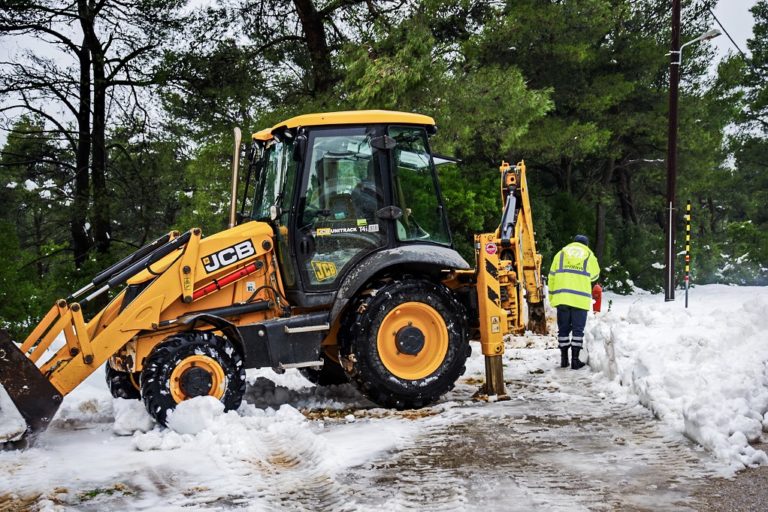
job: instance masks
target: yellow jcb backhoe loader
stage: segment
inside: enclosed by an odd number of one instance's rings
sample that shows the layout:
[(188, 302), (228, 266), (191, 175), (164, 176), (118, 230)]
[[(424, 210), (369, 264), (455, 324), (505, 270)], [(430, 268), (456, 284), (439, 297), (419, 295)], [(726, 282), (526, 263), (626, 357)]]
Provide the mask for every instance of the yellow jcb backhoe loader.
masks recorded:
[[(449, 390), (464, 371), (470, 340), (479, 337), (486, 360), (486, 394), (505, 394), (502, 371), (503, 335), (525, 332), (523, 301), (527, 299), (530, 330), (545, 332), (540, 256), (536, 251), (524, 163), (501, 165), (502, 221), (496, 233), (476, 235), (476, 266), (474, 270), (453, 248), (435, 165), (445, 161), (430, 152), (429, 136), (437, 131), (432, 117), (384, 110), (301, 115), (253, 135), (240, 211), (236, 205), (240, 140), (236, 129), (230, 228), (204, 238), (200, 229), (168, 233), (97, 275), (89, 285), (56, 303), (19, 347), (6, 336), (0, 342), (0, 380), (27, 423), (27, 439), (48, 427), (63, 398), (106, 361), (106, 379), (114, 397), (142, 399), (150, 415), (163, 425), (178, 402), (207, 394), (221, 400), (227, 409), (237, 409), (245, 390), (245, 368), (298, 368), (311, 380), (321, 385), (351, 381), (364, 395), (385, 408), (418, 408), (432, 403)], [(82, 313), (97, 296), (112, 292), (111, 302), (87, 321)], [(63, 334), (63, 345), (54, 352), (52, 343)]]

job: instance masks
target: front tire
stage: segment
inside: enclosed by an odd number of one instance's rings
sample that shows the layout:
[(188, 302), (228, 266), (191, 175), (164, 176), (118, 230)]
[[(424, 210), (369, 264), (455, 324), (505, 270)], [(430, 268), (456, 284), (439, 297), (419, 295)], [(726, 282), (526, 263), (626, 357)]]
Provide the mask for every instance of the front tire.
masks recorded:
[(245, 370), (239, 351), (226, 339), (208, 332), (192, 331), (175, 334), (167, 338), (153, 349), (146, 361), (141, 376), (141, 394), (147, 411), (159, 423), (165, 426), (168, 414), (182, 401), (199, 396), (212, 396), (220, 400), (227, 410), (237, 409), (241, 404), (246, 385), (245, 378)]
[(368, 292), (356, 301), (345, 317), (344, 334), (341, 340), (341, 358), (351, 380), (364, 395), (379, 405), (396, 409), (419, 408), (433, 403), (454, 387), (456, 380), (464, 373), (466, 360), (471, 350), (469, 346), (465, 311), (447, 288), (424, 279), (412, 279), (389, 281)]
[(108, 363), (105, 366), (105, 376), (107, 384), (111, 394), (114, 398), (133, 399), (140, 399), (141, 397), (139, 384), (141, 372), (125, 372), (113, 369)]

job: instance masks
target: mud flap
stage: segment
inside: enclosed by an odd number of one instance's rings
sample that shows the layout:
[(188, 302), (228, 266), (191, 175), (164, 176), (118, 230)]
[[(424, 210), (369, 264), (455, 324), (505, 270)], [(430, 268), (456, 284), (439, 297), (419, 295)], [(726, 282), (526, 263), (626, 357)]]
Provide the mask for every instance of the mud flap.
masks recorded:
[(31, 360), (26, 357), (12, 340), (6, 331), (0, 330), (0, 383), (5, 389), (26, 423), (27, 427), (21, 439), (27, 443), (16, 443), (12, 448), (23, 447), (32, 442), (37, 435), (46, 429), (62, 402), (62, 397), (60, 393), (39, 370)]

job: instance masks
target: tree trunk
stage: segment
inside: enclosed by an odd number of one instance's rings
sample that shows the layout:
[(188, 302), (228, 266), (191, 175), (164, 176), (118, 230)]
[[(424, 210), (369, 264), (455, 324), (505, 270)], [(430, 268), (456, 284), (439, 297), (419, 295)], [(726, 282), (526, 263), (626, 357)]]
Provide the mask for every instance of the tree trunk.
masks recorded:
[(605, 252), (606, 238), (606, 204), (608, 196), (607, 191), (613, 177), (615, 169), (615, 162), (614, 158), (610, 158), (607, 163), (600, 183), (601, 187), (598, 192), (596, 208), (595, 250), (595, 254), (599, 261), (602, 261)]
[(74, 198), (71, 213), (71, 231), (75, 268), (81, 268), (91, 247), (91, 242), (86, 229), (87, 214), (89, 203), (89, 196), (90, 122), (90, 104), (91, 100), (90, 81), (90, 53), (86, 39), (84, 39), (79, 54), (80, 75), (79, 82), (79, 108), (77, 117), (78, 129), (78, 136), (76, 154), (76, 171), (74, 183)]
[(110, 216), (109, 201), (106, 183), (106, 144), (105, 140), (107, 83), (105, 75), (105, 56), (103, 47), (95, 32), (95, 19), (93, 11), (87, 10), (87, 16), (81, 16), (80, 23), (92, 55), (91, 63), (93, 72), (93, 119), (91, 141), (91, 174), (93, 185), (93, 205), (91, 217), (93, 228), (95, 247), (100, 254), (108, 253), (110, 242)]
[(45, 217), (44, 218), (45, 213), (38, 210), (33, 214), (32, 225), (36, 262), (37, 277), (41, 279), (45, 276), (47, 266), (44, 260), (45, 253), (44, 255), (43, 247), (48, 241), (43, 235), (43, 228)]
[(629, 172), (626, 168), (621, 168), (617, 170), (618, 175), (617, 194), (619, 200), (623, 222), (631, 222), (636, 225), (639, 223), (636, 210), (634, 207), (634, 202), (631, 187), (631, 176)]
[(595, 255), (600, 262), (602, 262), (605, 248), (605, 236), (606, 214), (606, 206), (601, 198), (599, 198), (596, 204), (596, 225), (595, 229), (596, 233), (595, 248)]
[(563, 177), (563, 184), (562, 188), (570, 195), (572, 190), (572, 161), (566, 157), (562, 156), (560, 164), (561, 170)]
[(312, 0), (293, 0), (304, 34), (312, 66), (313, 88), (313, 93), (321, 93), (329, 91), (336, 78), (333, 71), (324, 23), (324, 19), (320, 16)]
[(106, 144), (105, 140), (106, 120), (106, 97), (107, 93), (104, 72), (104, 57), (100, 50), (94, 52), (93, 60), (94, 82), (92, 149), (93, 210), (91, 217), (93, 224), (95, 246), (98, 252), (103, 254), (108, 252), (110, 244), (110, 217), (109, 198), (106, 181)]

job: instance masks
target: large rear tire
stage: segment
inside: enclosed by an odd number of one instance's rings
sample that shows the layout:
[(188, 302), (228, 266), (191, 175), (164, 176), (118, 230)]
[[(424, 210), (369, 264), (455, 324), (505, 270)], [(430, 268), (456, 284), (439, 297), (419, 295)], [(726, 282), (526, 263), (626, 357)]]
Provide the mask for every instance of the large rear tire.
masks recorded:
[(107, 384), (111, 394), (114, 398), (133, 399), (141, 399), (140, 386), (140, 378), (141, 372), (124, 372), (113, 369), (109, 364), (105, 364), (105, 376)]
[(172, 335), (156, 346), (147, 358), (141, 376), (141, 394), (147, 411), (159, 424), (166, 425), (167, 416), (181, 401), (200, 396), (212, 396), (220, 400), (227, 410), (237, 409), (241, 404), (246, 385), (245, 378), (245, 369), (240, 355), (235, 347), (226, 339), (208, 332), (192, 331)]
[(424, 279), (411, 278), (383, 283), (368, 291), (355, 302), (346, 315), (340, 345), (341, 364), (347, 371), (350, 379), (365, 396), (379, 405), (396, 409), (419, 408), (433, 403), (454, 387), (456, 380), (465, 372), (465, 362), (471, 351), (468, 342), (465, 310), (446, 287)]

